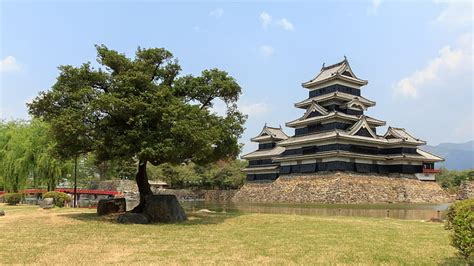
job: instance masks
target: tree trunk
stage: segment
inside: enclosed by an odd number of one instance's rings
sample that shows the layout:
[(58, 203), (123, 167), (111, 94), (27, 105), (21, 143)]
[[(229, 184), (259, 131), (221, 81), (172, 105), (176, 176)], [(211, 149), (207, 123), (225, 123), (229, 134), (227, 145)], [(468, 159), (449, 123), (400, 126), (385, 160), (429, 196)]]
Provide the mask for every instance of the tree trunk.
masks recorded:
[(105, 162), (100, 163), (97, 167), (99, 171), (99, 175), (100, 181), (108, 180), (107, 179), (107, 175), (108, 165), (107, 161), (103, 161)]
[(148, 161), (144, 160), (140, 160), (138, 164), (138, 171), (136, 176), (136, 180), (140, 196), (140, 200), (139, 205), (135, 207), (132, 211), (133, 212), (138, 213), (143, 212), (146, 202), (146, 198), (151, 195), (153, 194), (150, 187), (148, 180), (146, 166)]

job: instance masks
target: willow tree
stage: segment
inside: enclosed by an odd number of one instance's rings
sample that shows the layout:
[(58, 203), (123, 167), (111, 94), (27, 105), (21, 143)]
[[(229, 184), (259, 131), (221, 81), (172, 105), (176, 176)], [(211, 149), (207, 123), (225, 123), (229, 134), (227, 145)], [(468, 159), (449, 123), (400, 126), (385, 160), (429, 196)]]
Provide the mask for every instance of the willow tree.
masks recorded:
[(28, 150), (28, 129), (27, 131), (28, 123), (21, 121), (12, 121), (2, 125), (0, 132), (0, 174), (3, 179), (4, 186), (7, 191), (17, 192), (25, 186), (27, 181), (28, 173), (30, 167), (27, 154)]
[[(89, 62), (77, 67), (68, 65), (59, 67), (60, 72), (56, 82), (50, 90), (41, 93), (29, 106), (30, 113), (37, 117), (41, 117), (51, 124), (58, 151), (68, 151), (64, 156), (80, 151), (89, 151), (94, 153), (99, 160), (123, 159), (127, 160), (132, 158), (138, 161), (136, 179), (140, 194), (140, 203), (134, 211), (142, 211), (148, 196), (152, 195), (146, 171), (148, 162), (155, 165), (166, 163), (176, 164), (191, 161), (197, 164), (205, 164), (222, 159), (236, 157), (240, 150), (238, 140), (242, 133), (245, 116), (238, 111), (236, 103), (241, 93), (241, 88), (235, 80), (225, 72), (217, 69), (205, 70), (198, 76), (187, 75), (178, 77), (181, 69), (177, 61), (170, 52), (162, 48), (143, 49), (138, 48), (133, 59), (103, 45), (97, 47), (97, 60), (101, 67), (95, 70)], [(222, 100), (227, 106), (226, 114), (222, 116), (212, 112), (211, 108), (216, 99)]]
[(0, 123), (0, 176), (3, 181), (3, 185), (6, 190), (16, 192), (28, 186), (36, 188), (40, 185), (46, 184), (50, 190), (54, 189), (60, 177), (64, 177), (64, 173), (68, 167), (68, 163), (56, 158), (54, 151), (54, 142), (50, 135), (48, 125), (41, 121), (36, 120), (30, 121), (11, 121), (7, 123)]

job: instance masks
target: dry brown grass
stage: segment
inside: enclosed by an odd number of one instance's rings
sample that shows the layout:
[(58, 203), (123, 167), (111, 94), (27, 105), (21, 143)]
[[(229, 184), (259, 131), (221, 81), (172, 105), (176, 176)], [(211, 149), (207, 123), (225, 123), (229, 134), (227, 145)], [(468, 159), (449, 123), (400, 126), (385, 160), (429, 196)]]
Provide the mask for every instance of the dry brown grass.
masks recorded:
[(19, 206), (13, 207), (0, 205), (8, 214), (0, 219), (0, 264), (18, 263), (23, 264), (194, 264), (311, 264), (319, 263), (329, 264), (435, 264), (448, 261), (455, 256), (455, 250), (449, 246), (448, 234), (441, 224), (389, 219), (342, 217), (322, 217), (291, 215), (259, 214), (231, 214), (193, 215), (186, 223), (167, 225), (124, 225), (115, 223), (111, 218), (102, 218), (95, 215), (94, 210), (80, 209), (65, 209), (42, 210), (32, 206)]

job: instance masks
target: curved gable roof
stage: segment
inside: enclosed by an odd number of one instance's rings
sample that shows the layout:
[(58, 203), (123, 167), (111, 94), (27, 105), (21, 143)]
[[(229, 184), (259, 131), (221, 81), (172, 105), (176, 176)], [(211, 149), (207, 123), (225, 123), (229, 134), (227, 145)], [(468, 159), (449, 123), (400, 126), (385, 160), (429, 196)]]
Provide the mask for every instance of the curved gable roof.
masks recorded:
[(251, 137), (251, 141), (260, 142), (258, 141), (278, 140), (284, 140), (288, 138), (288, 134), (287, 136), (283, 131), (282, 128), (270, 127), (265, 124), (265, 125), (260, 133), (256, 137), (252, 138)]
[(311, 80), (307, 82), (302, 83), (302, 87), (308, 88), (325, 82), (331, 80), (336, 79), (340, 79), (360, 85), (366, 85), (369, 81), (357, 78), (357, 77), (352, 70), (346, 57), (344, 57), (344, 60), (335, 64), (326, 67), (323, 65), (320, 72), (316, 77)]

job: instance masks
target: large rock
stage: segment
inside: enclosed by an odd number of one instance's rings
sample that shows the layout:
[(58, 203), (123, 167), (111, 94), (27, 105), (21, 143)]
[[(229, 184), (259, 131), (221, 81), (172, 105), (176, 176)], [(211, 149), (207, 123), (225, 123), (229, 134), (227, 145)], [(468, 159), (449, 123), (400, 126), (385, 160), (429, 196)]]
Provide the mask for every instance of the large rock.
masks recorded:
[(149, 217), (145, 214), (141, 213), (134, 213), (129, 212), (122, 214), (117, 218), (117, 222), (119, 223), (126, 224), (148, 224), (150, 221)]
[(125, 198), (116, 198), (112, 199), (101, 199), (98, 203), (97, 210), (97, 214), (100, 215), (105, 215), (115, 213), (125, 212), (126, 210), (126, 202)]
[(0, 216), (5, 216), (5, 212), (2, 210), (0, 210)]
[(54, 199), (52, 198), (45, 198), (39, 202), (40, 207), (44, 209), (50, 209), (54, 207)]
[(150, 219), (150, 222), (167, 223), (172, 223), (185, 221), (187, 218), (186, 214), (181, 206), (178, 201), (175, 195), (152, 195), (147, 198), (145, 207), (144, 212)]

